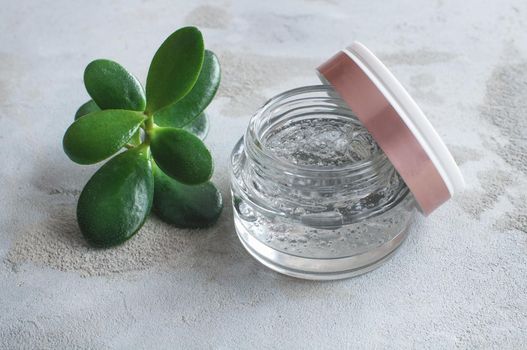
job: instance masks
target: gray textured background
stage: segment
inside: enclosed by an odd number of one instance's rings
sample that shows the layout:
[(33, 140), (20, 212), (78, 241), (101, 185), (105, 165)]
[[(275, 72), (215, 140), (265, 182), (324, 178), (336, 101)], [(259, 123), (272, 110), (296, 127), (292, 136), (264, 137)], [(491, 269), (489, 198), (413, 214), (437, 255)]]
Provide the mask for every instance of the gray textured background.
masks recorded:
[[(0, 171), (0, 348), (216, 348), (348, 348), (356, 344), (363, 348), (526, 348), (527, 337), (527, 1), (487, 1), (253, 1), (16, 1), (0, 0), (0, 145), (2, 164)], [(281, 276), (261, 266), (244, 251), (234, 234), (226, 165), (230, 150), (247, 125), (251, 113), (270, 97), (286, 89), (317, 82), (313, 67), (356, 38), (364, 42), (385, 61), (423, 108), (459, 162), (468, 184), (466, 192), (427, 218), (418, 218), (407, 241), (391, 261), (374, 272), (349, 280), (326, 283), (307, 282)], [(61, 138), (77, 107), (88, 98), (82, 84), (83, 67), (92, 59), (103, 57), (117, 60), (144, 80), (152, 54), (166, 36), (183, 24), (197, 24), (203, 31), (207, 46), (219, 54), (224, 74), (220, 93), (208, 110), (213, 122), (207, 142), (216, 157), (215, 180), (228, 203), (218, 225), (206, 231), (177, 230), (153, 218), (132, 241), (116, 249), (97, 251), (87, 248), (78, 232), (74, 212), (79, 191), (97, 167), (76, 166), (62, 153)]]

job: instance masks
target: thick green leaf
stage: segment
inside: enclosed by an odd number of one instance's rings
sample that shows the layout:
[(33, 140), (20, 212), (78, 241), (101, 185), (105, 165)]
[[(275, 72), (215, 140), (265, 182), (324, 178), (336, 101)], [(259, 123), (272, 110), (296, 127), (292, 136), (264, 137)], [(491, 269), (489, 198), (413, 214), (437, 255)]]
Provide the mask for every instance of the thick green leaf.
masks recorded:
[(189, 92), (195, 84), (201, 70), (204, 56), (204, 45), (201, 32), (196, 27), (184, 27), (171, 34), (163, 43), (157, 51), (154, 56), (149, 69), (146, 86), (147, 106), (146, 108), (148, 112), (153, 113), (179, 100)]
[(211, 102), (219, 86), (221, 77), (220, 64), (215, 54), (211, 51), (205, 50), (205, 54), (202, 68), (198, 79), (190, 92), (177, 102), (170, 105), (156, 112), (154, 116), (157, 125), (168, 127), (184, 127), (200, 116), (200, 115)]
[(220, 215), (223, 207), (221, 194), (217, 189), (210, 181), (197, 185), (185, 185), (180, 183), (163, 173), (154, 163), (154, 192), (153, 211), (163, 220), (178, 227), (187, 228), (200, 228), (210, 226), (216, 222)]
[(123, 110), (103, 110), (105, 111), (94, 112), (76, 120), (67, 130), (63, 139), (63, 148), (70, 159), (80, 164), (92, 164), (105, 159), (115, 153), (125, 145), (132, 136), (139, 128), (141, 123), (145, 120), (145, 116), (139, 112)]
[(150, 212), (153, 200), (154, 184), (150, 158), (147, 147), (138, 147), (117, 155), (101, 167), (92, 177), (84, 188), (79, 198), (77, 209), (77, 220), (82, 233), (90, 244), (101, 247), (108, 247), (122, 243), (134, 235), (141, 227)]
[(209, 121), (208, 117), (206, 113), (202, 113), (201, 115), (189, 124), (183, 127), (183, 129), (192, 133), (198, 137), (203, 141), (206, 137), (208, 133), (209, 129)]
[[(75, 120), (87, 114), (101, 110), (93, 100), (89, 100), (89, 101), (80, 106), (75, 115)], [(142, 142), (141, 137), (141, 130), (139, 129), (132, 137), (129, 141), (132, 145), (136, 146), (140, 144)], [(199, 132), (203, 133), (204, 128), (203, 127), (196, 131)], [(200, 127), (197, 125), (192, 127), (197, 128)]]
[(161, 170), (176, 180), (189, 185), (202, 183), (210, 179), (213, 171), (213, 167), (211, 154), (200, 139), (194, 135), (182, 129), (170, 128), (155, 128), (151, 133), (151, 150), (155, 161)]
[(101, 110), (93, 100), (90, 100), (80, 106), (75, 115), (75, 120), (87, 114)]
[(139, 81), (123, 67), (119, 64), (113, 61), (104, 59), (98, 59), (90, 63), (86, 68), (84, 74), (84, 83), (89, 94), (96, 103), (102, 109), (122, 109), (138, 111), (144, 111), (146, 103), (144, 91)]

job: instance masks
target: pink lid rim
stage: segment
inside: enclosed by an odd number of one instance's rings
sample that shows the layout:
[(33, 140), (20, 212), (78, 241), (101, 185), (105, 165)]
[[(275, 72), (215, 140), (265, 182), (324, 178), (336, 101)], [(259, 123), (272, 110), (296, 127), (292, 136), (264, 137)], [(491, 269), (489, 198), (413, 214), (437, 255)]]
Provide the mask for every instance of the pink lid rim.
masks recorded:
[(390, 160), (409, 188), (425, 215), (429, 214), (451, 197), (448, 187), (438, 170), (416, 137), (386, 97), (359, 65), (347, 54), (341, 51), (319, 67), (318, 71), (334, 88), (341, 97), (349, 106), (372, 135)]

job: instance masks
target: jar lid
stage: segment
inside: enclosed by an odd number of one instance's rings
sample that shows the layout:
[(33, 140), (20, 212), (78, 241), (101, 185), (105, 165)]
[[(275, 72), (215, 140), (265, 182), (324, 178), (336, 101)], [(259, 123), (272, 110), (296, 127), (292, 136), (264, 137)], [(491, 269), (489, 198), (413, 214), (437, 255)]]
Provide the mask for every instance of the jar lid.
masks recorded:
[(401, 84), (378, 58), (360, 42), (354, 42), (351, 46), (341, 51), (317, 68), (320, 78), (331, 85), (357, 116), (374, 138), (405, 182), (425, 215), (429, 214), (438, 207), (464, 188), (464, 181), (460, 170), (448, 149), (422, 111)]

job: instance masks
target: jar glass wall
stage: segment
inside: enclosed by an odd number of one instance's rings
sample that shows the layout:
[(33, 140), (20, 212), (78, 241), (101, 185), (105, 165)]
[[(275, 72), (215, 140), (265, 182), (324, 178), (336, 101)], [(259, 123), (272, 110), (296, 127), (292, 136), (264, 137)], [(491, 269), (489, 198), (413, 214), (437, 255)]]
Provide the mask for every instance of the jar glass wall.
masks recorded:
[(245, 135), (234, 148), (231, 159), (231, 183), (235, 226), (240, 239), (249, 252), (261, 262), (277, 271), (293, 276), (312, 279), (333, 279), (349, 277), (371, 270), (387, 259), (406, 237), (407, 228), (416, 209), (411, 193), (381, 149), (343, 101), (336, 95), (329, 85), (303, 87), (285, 92), (271, 99), (253, 116)]

